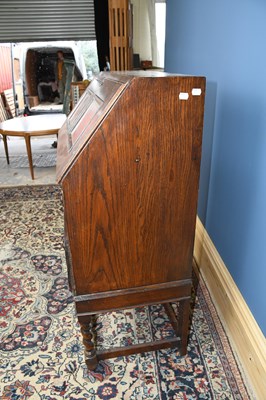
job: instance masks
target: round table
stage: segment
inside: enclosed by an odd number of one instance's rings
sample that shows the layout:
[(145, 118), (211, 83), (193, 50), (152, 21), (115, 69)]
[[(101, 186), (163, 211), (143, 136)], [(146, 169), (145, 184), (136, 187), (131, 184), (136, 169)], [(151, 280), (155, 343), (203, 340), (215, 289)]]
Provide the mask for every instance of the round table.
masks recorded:
[(31, 140), (31, 136), (41, 136), (58, 134), (59, 129), (61, 128), (64, 123), (66, 119), (66, 114), (41, 114), (43, 115), (38, 115), (23, 117), (18, 117), (8, 120), (4, 121), (0, 123), (0, 134), (2, 134), (4, 143), (5, 151), (7, 162), (9, 165), (9, 158), (7, 140), (7, 136), (13, 136), (24, 137), (26, 144), (27, 152), (31, 175), (32, 179), (34, 179), (33, 165), (32, 161)]

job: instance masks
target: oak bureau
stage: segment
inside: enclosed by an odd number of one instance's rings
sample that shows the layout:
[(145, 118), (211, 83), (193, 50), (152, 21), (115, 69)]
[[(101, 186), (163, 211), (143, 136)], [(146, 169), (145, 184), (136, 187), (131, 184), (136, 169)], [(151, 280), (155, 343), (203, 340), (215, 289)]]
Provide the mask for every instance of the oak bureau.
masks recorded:
[[(188, 333), (191, 290), (192, 261), (197, 205), (204, 109), (205, 77), (175, 75), (152, 71), (147, 72), (101, 73), (95, 77), (59, 132), (58, 142), (57, 181), (62, 185), (64, 201), (65, 225), (65, 244), (70, 285), (73, 293), (84, 344), (86, 362), (89, 369), (93, 369), (101, 359), (177, 346), (183, 356), (186, 352)], [(98, 351), (93, 338), (94, 318), (98, 313), (162, 303), (176, 333), (176, 337), (147, 343)], [(178, 315), (173, 311), (172, 302), (179, 302)]]

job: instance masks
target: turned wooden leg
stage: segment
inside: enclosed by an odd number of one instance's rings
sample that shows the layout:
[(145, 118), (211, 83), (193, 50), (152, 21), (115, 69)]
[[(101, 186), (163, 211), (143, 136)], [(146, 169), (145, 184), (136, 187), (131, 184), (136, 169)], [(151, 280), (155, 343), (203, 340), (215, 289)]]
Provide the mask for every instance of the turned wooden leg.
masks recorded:
[(7, 163), (8, 165), (9, 163), (9, 155), (8, 150), (7, 139), (6, 135), (2, 135), (3, 139), (5, 152)]
[(94, 344), (93, 336), (94, 316), (81, 316), (83, 317), (78, 317), (78, 320), (81, 327), (81, 331), (83, 339), (83, 343), (85, 347), (85, 361), (87, 366), (89, 370), (93, 370), (97, 367), (98, 361), (97, 356)]

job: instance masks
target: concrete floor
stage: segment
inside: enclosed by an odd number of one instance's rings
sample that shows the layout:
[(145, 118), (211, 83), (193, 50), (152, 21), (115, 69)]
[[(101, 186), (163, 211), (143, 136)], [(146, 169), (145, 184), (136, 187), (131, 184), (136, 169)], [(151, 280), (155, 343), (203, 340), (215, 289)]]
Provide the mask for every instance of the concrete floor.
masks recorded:
[[(4, 165), (0, 170), (0, 187), (27, 185), (56, 184), (55, 175), (57, 167), (50, 167), (40, 168), (34, 167), (34, 173), (35, 179), (31, 180), (30, 169), (28, 168), (16, 168), (12, 167), (12, 156), (27, 155), (25, 142), (24, 138), (8, 137), (8, 146), (10, 162), (10, 166), (6, 163), (0, 163)], [(42, 154), (51, 152), (55, 153), (56, 149), (52, 148), (51, 144), (56, 140), (56, 136), (51, 136), (45, 137), (32, 137), (31, 142), (32, 154)], [(0, 139), (0, 160), (6, 160), (3, 141), (4, 140)]]

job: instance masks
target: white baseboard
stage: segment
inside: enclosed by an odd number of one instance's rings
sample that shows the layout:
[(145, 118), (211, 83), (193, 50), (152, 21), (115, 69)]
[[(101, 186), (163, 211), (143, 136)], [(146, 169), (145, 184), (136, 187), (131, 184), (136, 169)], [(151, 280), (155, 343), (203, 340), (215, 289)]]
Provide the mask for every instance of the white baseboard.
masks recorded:
[(199, 271), (206, 283), (218, 312), (226, 330), (226, 332), (236, 352), (242, 368), (253, 390), (257, 400), (266, 400), (266, 345), (265, 338), (229, 272), (199, 218), (197, 218), (194, 251), (194, 257), (199, 269)]

